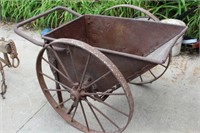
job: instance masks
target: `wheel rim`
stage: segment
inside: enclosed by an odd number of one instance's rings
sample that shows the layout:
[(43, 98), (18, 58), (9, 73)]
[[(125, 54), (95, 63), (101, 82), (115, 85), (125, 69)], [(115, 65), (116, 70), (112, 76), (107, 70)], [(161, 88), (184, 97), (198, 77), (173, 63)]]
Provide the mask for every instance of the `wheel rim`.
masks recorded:
[(122, 5), (117, 5), (106, 9), (103, 13), (106, 13), (104, 12), (108, 11), (112, 9), (121, 8), (129, 8), (134, 10), (137, 11), (137, 12), (133, 14), (133, 17), (136, 13), (137, 16), (138, 17), (134, 17), (134, 19), (142, 19), (140, 16), (139, 14), (139, 16), (137, 15), (138, 13), (142, 13), (145, 14), (146, 17), (144, 17), (143, 20), (149, 20), (147, 21), (151, 20), (154, 21), (159, 22), (159, 19), (148, 11), (140, 7), (134, 6), (135, 5), (124, 4), (120, 4)]
[(143, 74), (138, 76), (138, 77), (128, 83), (139, 85), (151, 83), (157, 80), (158, 79), (165, 73), (169, 66), (171, 60), (171, 56), (170, 53), (166, 61), (164, 62), (166, 63), (160, 64), (159, 64), (153, 68), (149, 70)]
[[(40, 52), (38, 56), (36, 65), (38, 80), (42, 89), (44, 94), (49, 102), (58, 113), (70, 124), (76, 128), (84, 132), (122, 132), (126, 128), (132, 117), (133, 111), (133, 100), (132, 95), (128, 86), (123, 76), (111, 61), (99, 51), (83, 42), (71, 39), (58, 39), (43, 48)], [(94, 59), (104, 66), (106, 71), (99, 76), (95, 79), (91, 80), (88, 79), (87, 73), (91, 68), (90, 64)], [(82, 73), (82, 75), (78, 74), (77, 64), (77, 60), (73, 58), (75, 53), (72, 54), (72, 48), (78, 49), (83, 52), (87, 53), (87, 55)], [(113, 87), (104, 91), (93, 91), (96, 89), (90, 89), (102, 80), (106, 79), (107, 75), (110, 79), (110, 77), (115, 78), (117, 82)], [(68, 49), (68, 53), (71, 60), (71, 65), (75, 68), (70, 72), (68, 71), (65, 64), (62, 62), (63, 60), (56, 51), (62, 44), (62, 49), (64, 48)], [(44, 53), (49, 51), (49, 48), (60, 67), (59, 69), (56, 68), (54, 63), (51, 62), (51, 56), (47, 60), (47, 56)], [(65, 78), (66, 83), (59, 81), (59, 77)], [(49, 74), (50, 70), (53, 72), (54, 76)], [(51, 87), (56, 84), (56, 89)], [(50, 66), (49, 70), (45, 69)], [(74, 76), (71, 76), (73, 72)], [(60, 75), (57, 77), (56, 75)], [(115, 101), (119, 100), (119, 102)]]

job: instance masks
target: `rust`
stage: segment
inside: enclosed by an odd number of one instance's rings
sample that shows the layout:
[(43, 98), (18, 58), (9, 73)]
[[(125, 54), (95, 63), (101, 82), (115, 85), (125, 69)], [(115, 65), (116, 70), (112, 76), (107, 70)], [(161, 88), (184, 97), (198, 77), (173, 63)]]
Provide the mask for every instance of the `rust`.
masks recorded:
[[(186, 31), (187, 27), (160, 23), (157, 18), (147, 11), (141, 8), (130, 5), (119, 5), (110, 8), (107, 10), (120, 7), (126, 7), (141, 11), (154, 20), (153, 22), (127, 18), (123, 18), (100, 15), (81, 15), (64, 7), (57, 7), (20, 23), (15, 28), (15, 32), (21, 36), (39, 46), (44, 46), (38, 55), (36, 65), (38, 81), (44, 94), (49, 102), (59, 115), (70, 124), (83, 132), (92, 132), (96, 133), (109, 132), (123, 132), (132, 118), (134, 105), (133, 98), (129, 87), (127, 83), (139, 76), (142, 81), (138, 84), (150, 83), (160, 78), (169, 66), (171, 49), (179, 37)], [(45, 44), (36, 40), (21, 32), (18, 28), (37, 19), (58, 10), (65, 10), (79, 17), (55, 29), (43, 36)], [(151, 69), (158, 65), (164, 66), (164, 70), (159, 76), (155, 76)], [(149, 81), (144, 81), (141, 75), (148, 71), (150, 72), (153, 78)], [(53, 75), (51, 75), (42, 68), (48, 64)], [(125, 102), (119, 106), (115, 99), (122, 100)], [(56, 83), (55, 88), (49, 87), (49, 82)], [(119, 116), (114, 121), (113, 115)], [(167, 59), (167, 65), (162, 65)], [(52, 91), (56, 91), (56, 97)], [(47, 58), (44, 53), (47, 53)]]

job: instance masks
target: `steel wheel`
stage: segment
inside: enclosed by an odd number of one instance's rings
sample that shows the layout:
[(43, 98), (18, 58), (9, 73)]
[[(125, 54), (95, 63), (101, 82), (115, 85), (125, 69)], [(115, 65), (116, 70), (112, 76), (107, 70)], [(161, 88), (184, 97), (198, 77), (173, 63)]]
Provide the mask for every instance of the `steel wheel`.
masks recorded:
[(170, 53), (167, 59), (164, 64), (159, 64), (153, 68), (149, 70), (143, 74), (138, 76), (138, 77), (128, 83), (139, 85), (151, 83), (158, 79), (165, 73), (169, 66), (171, 59), (171, 55)]
[[(128, 85), (123, 76), (113, 63), (104, 55), (96, 49), (83, 42), (77, 40), (69, 39), (58, 39), (43, 48), (40, 52), (38, 56), (36, 65), (37, 71), (38, 80), (42, 90), (47, 99), (54, 109), (70, 124), (76, 128), (84, 132), (122, 132), (126, 128), (132, 117), (133, 111), (133, 99)], [(104, 83), (110, 86), (109, 81), (110, 79), (110, 82), (114, 81), (111, 87), (107, 88)], [(96, 66), (92, 65), (94, 64), (99, 64)], [(103, 88), (100, 88), (102, 84)], [(48, 52), (47, 56), (45, 53)], [(51, 73), (52, 70), (53, 76)]]
[[(157, 21), (158, 23), (159, 19), (148, 11), (140, 7), (134, 6), (135, 5), (124, 4), (120, 4), (122, 5), (117, 5), (109, 8), (104, 11), (103, 13), (104, 13), (109, 10), (119, 8), (123, 8), (121, 7), (125, 8), (129, 8), (134, 10), (137, 11), (135, 14), (132, 14), (137, 16), (133, 16), (135, 20), (136, 19), (141, 19), (146, 20), (150, 21), (149, 20), (153, 21)], [(144, 17), (142, 17), (137, 15), (138, 13), (142, 13), (146, 16)]]

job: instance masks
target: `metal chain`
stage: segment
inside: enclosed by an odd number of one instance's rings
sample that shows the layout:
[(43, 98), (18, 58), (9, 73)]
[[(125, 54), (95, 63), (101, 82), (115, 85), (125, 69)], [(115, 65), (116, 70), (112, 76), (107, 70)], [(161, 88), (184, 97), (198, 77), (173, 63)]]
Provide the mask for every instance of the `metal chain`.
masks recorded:
[(10, 57), (12, 60), (12, 64), (10, 65), (14, 68), (17, 68), (18, 67), (20, 62), (18, 56), (17, 50), (15, 45), (13, 41), (11, 39), (10, 41), (11, 43), (10, 44), (11, 50)]
[(1, 61), (0, 64), (0, 72), (2, 76), (2, 78), (1, 83), (2, 81), (1, 89), (1, 93), (0, 93), (3, 99), (5, 99), (4, 94), (6, 93), (7, 87), (6, 83), (5, 82), (5, 76), (3, 66)]
[[(0, 38), (1, 44), (4, 44), (9, 45), (10, 49), (10, 51), (8, 52), (3, 51), (5, 52), (3, 52), (4, 58), (1, 58), (0, 56), (0, 72), (2, 76), (2, 80), (1, 83), (2, 81), (1, 88), (1, 93), (0, 93), (3, 99), (5, 99), (4, 93), (5, 94), (7, 90), (7, 86), (5, 82), (5, 78), (4, 69), (2, 69), (6, 66), (16, 68), (19, 66), (20, 60), (19, 61), (17, 50), (15, 44), (12, 40), (6, 41), (5, 40), (3, 37), (1, 40)], [(8, 54), (10, 54), (10, 57), (12, 61), (11, 63), (8, 57)], [(6, 65), (1, 64), (3, 63)]]

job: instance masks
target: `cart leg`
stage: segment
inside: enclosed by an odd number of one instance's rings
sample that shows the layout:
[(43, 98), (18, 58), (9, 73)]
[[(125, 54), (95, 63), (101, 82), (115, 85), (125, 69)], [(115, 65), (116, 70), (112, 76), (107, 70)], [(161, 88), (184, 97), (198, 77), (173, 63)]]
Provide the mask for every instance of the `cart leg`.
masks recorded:
[[(63, 104), (63, 99), (61, 91), (57, 91), (58, 100), (60, 104), (61, 108), (63, 105), (62, 102)], [(57, 82), (56, 85), (56, 89), (61, 90), (60, 86)], [(55, 76), (55, 79), (59, 81), (59, 80), (58, 76)], [(56, 73), (56, 75), (57, 75), (57, 74)]]
[(1, 94), (3, 99), (5, 99), (4, 93), (5, 95), (7, 88), (7, 86), (5, 82), (5, 76), (2, 63), (0, 61), (0, 72), (2, 76), (2, 82), (1, 89), (1, 93), (0, 94)]
[[(61, 91), (57, 91), (57, 95), (60, 106), (63, 107), (63, 103), (62, 105), (63, 102), (63, 99)], [(57, 71), (54, 71), (54, 75), (56, 80), (59, 81), (59, 76)], [(57, 82), (55, 83), (56, 89), (61, 90), (60, 86)], [(57, 63), (58, 62), (54, 61), (55, 63), (54, 64), (57, 68)]]
[[(56, 94), (57, 92), (58, 101), (61, 107), (63, 106), (62, 102), (63, 104), (63, 99), (61, 91), (57, 91)], [(54, 70), (52, 66), (50, 66), (52, 72), (54, 76), (55, 80), (59, 81), (59, 76), (58, 72)], [(50, 61), (53, 66), (57, 67), (57, 61), (54, 59), (48, 56), (49, 61)], [(57, 90), (61, 90), (61, 89), (60, 85), (56, 82), (55, 83), (55, 87)]]

